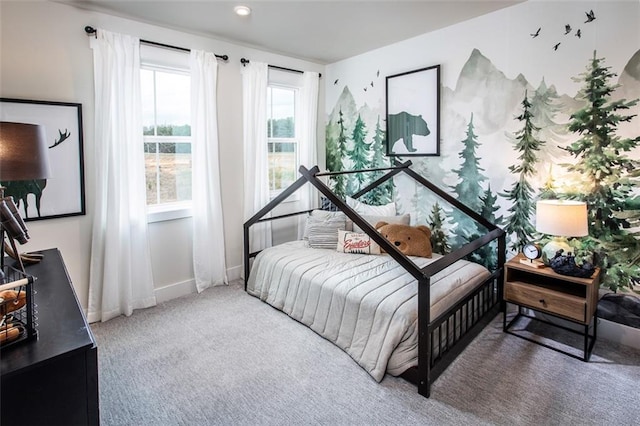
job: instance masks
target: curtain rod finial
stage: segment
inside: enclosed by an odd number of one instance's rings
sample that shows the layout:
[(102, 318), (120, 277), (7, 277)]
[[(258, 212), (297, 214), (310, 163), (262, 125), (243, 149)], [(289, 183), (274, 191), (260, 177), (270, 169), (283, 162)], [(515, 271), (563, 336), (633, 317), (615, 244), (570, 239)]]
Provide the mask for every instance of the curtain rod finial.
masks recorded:
[(85, 26), (85, 28), (84, 29), (88, 36), (89, 35), (95, 35), (97, 38), (97, 30), (94, 28), (90, 26)]

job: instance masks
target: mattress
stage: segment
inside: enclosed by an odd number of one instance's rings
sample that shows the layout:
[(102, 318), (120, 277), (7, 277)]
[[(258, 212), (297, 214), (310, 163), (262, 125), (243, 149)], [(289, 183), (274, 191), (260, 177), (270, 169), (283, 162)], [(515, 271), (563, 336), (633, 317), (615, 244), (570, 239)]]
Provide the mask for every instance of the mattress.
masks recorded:
[[(388, 255), (369, 255), (340, 253), (334, 250), (309, 248), (305, 241), (294, 241), (263, 250), (254, 260), (247, 286), (248, 292), (304, 324), (345, 351), (378, 382), (386, 373), (397, 376), (418, 363), (417, 281)], [(481, 265), (460, 260), (431, 277), (431, 320), (436, 318), (487, 278), (491, 273)], [(409, 257), (417, 266), (423, 267), (441, 257), (435, 253), (432, 258)]]

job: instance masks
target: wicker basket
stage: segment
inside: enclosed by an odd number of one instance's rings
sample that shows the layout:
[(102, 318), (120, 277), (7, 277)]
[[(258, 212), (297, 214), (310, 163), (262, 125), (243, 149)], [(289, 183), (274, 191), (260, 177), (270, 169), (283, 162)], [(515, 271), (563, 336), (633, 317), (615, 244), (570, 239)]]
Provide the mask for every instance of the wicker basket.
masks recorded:
[(8, 347), (18, 343), (28, 341), (37, 337), (36, 324), (33, 283), (36, 278), (6, 265), (2, 269), (0, 276), (0, 349), (4, 350)]

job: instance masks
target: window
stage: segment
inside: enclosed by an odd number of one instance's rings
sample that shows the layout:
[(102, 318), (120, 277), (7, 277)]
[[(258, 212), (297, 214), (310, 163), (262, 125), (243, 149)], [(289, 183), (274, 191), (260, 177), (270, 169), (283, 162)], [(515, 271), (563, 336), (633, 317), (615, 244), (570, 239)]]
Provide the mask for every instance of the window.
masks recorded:
[(191, 137), (190, 114), (190, 75), (183, 71), (160, 69), (145, 65), (141, 71), (142, 113), (143, 119), (143, 136), (144, 144), (147, 206), (159, 206), (165, 204), (191, 201)]
[(296, 100), (298, 92), (297, 88), (272, 84), (268, 85), (267, 102), (268, 134), (268, 155), (269, 187), (273, 198), (297, 179), (298, 157), (298, 141), (296, 137)]

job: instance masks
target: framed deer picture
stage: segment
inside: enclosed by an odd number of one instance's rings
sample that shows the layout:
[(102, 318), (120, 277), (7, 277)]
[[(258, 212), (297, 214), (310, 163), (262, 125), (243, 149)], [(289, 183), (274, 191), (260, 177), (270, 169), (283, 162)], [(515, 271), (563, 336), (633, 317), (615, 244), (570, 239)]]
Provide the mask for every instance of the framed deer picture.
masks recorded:
[(5, 188), (5, 195), (13, 197), (23, 219), (30, 221), (80, 215), (85, 215), (85, 202), (83, 150), (82, 105), (78, 103), (54, 102), (31, 100), (0, 98), (0, 121), (43, 125), (45, 129), (51, 172), (51, 178), (37, 180), (0, 182)]

